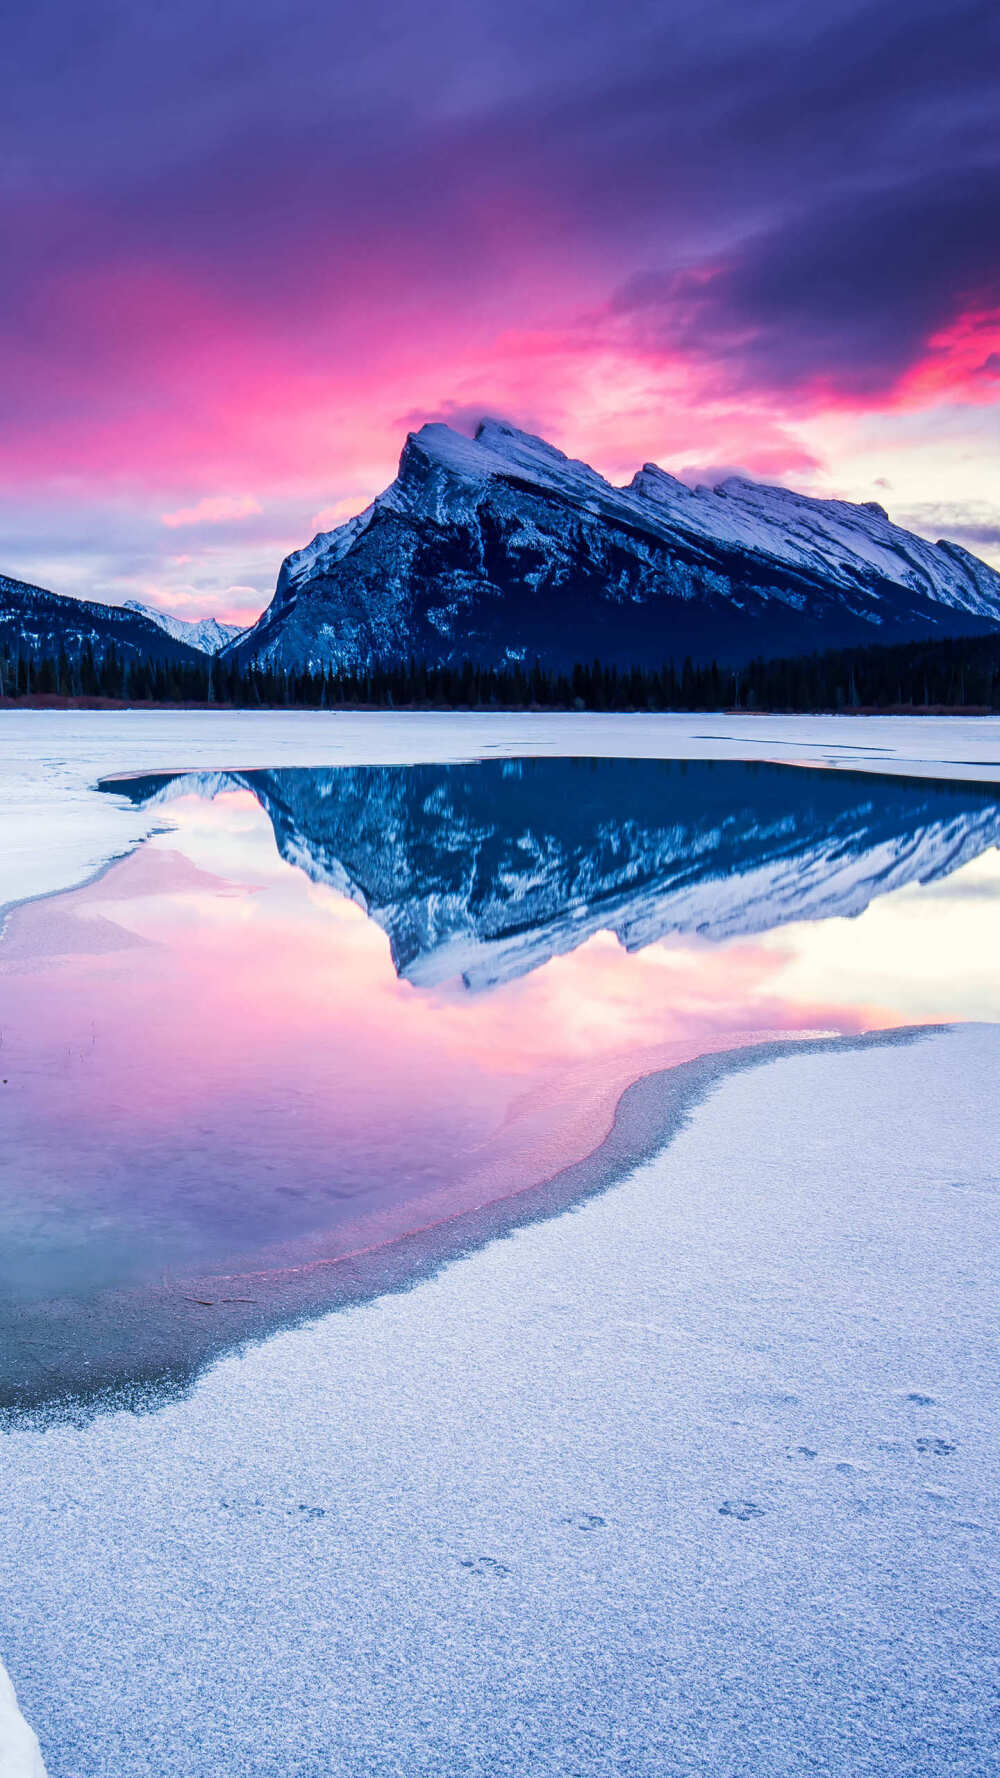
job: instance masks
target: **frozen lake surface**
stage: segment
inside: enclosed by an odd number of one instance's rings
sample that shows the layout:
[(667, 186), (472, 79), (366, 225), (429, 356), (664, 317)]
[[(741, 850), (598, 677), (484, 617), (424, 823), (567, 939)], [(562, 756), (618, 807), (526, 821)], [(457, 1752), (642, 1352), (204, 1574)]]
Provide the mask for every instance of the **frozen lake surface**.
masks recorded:
[(995, 1328), (1000, 1137), (993, 1084), (1000, 1055), (1000, 731), (997, 724), (697, 718), (48, 717), (0, 719), (0, 803), (12, 841), (0, 885), (10, 912), (0, 940), (0, 1383), (7, 1533), (0, 1561), (0, 1646), (54, 1778), (365, 1774), (599, 1774), (988, 1773), (996, 1767)]

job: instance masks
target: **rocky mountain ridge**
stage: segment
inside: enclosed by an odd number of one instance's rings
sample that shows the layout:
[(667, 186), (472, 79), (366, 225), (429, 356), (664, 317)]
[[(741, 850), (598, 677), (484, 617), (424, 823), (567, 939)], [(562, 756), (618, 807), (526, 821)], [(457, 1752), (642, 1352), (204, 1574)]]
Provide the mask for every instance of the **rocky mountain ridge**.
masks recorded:
[(473, 440), (441, 424), (429, 424), (407, 437), (395, 482), (362, 513), (286, 558), (272, 602), (257, 623), (225, 651), (236, 660), (284, 670), (358, 669), (374, 661), (499, 665), (520, 660), (561, 669), (596, 657), (619, 666), (716, 659), (721, 663), (870, 642), (985, 632), (1000, 627), (1000, 574), (954, 543), (931, 543), (893, 524), (879, 505), (820, 500), (735, 477), (713, 489), (689, 487), (649, 463), (624, 487), (615, 487), (587, 465), (499, 421), (485, 420)]

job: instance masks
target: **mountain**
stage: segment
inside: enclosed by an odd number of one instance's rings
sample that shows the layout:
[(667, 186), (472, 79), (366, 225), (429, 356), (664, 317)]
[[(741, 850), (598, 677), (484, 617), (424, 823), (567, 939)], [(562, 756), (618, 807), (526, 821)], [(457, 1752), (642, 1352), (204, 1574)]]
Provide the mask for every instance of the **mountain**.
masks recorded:
[(176, 641), (182, 642), (204, 654), (213, 655), (243, 634), (244, 626), (221, 623), (215, 618), (196, 620), (181, 619), (135, 600), (124, 600), (123, 609), (136, 613), (148, 619)]
[(280, 855), (316, 880), (350, 897), (387, 933), (397, 973), (423, 988), (457, 978), (477, 991), (519, 977), (603, 930), (613, 930), (628, 951), (675, 934), (718, 940), (754, 935), (789, 922), (858, 915), (875, 897), (909, 883), (934, 881), (1000, 842), (1000, 806), (993, 788), (729, 762), (533, 759), (405, 767), (355, 767), (155, 776), (101, 786), (145, 806), (185, 795), (249, 789), (269, 816)]
[(98, 660), (113, 649), (120, 660), (167, 661), (186, 665), (203, 664), (203, 656), (184, 642), (174, 638), (142, 612), (64, 596), (0, 575), (0, 657), (38, 660), (63, 656), (72, 662), (89, 653)]
[(599, 658), (618, 667), (691, 659), (734, 664), (757, 655), (790, 655), (872, 641), (890, 642), (935, 635), (982, 633), (1000, 626), (1000, 574), (953, 543), (929, 543), (892, 524), (880, 506), (818, 500), (737, 477), (695, 491), (649, 464), (621, 489), (541, 440), (485, 419), (472, 440), (439, 423), (426, 425), (406, 439), (396, 481), (361, 514), (285, 559), (273, 600), (258, 622), (226, 651), (235, 661), (286, 670), (360, 667), (416, 659), (433, 665), (541, 660), (550, 669)]

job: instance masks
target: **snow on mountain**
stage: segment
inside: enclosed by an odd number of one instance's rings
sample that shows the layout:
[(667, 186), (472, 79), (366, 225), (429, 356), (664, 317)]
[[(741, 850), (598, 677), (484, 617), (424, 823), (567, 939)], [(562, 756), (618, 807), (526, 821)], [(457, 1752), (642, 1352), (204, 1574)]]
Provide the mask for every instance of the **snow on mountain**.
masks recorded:
[(222, 623), (215, 619), (185, 620), (138, 601), (125, 600), (123, 608), (147, 618), (174, 639), (207, 654), (215, 654), (243, 634), (243, 626)]
[(751, 936), (793, 921), (859, 915), (875, 897), (906, 884), (941, 878), (1000, 841), (1000, 805), (992, 788), (864, 780), (832, 773), (802, 775), (781, 767), (697, 762), (544, 759), (459, 765), (199, 773), (111, 782), (105, 787), (149, 807), (186, 795), (250, 789), (268, 814), (281, 855), (314, 879), (352, 898), (387, 934), (398, 974), (422, 987), (459, 979), (476, 990), (514, 979), (609, 929), (629, 951), (675, 934), (718, 940)]
[(286, 558), (272, 602), (257, 624), (231, 646), (239, 659), (280, 667), (363, 666), (374, 658), (494, 664), (537, 657), (557, 668), (596, 656), (625, 665), (692, 658), (728, 661), (870, 641), (977, 632), (1000, 624), (1000, 575), (955, 544), (928, 542), (892, 524), (881, 507), (812, 498), (739, 478), (694, 491), (651, 464), (621, 488), (548, 444), (496, 420), (483, 420), (473, 440), (441, 424), (428, 424), (406, 439), (396, 480), (365, 512)]
[(935, 545), (895, 525), (877, 502), (855, 505), (845, 501), (819, 499), (740, 477), (730, 477), (713, 489), (702, 487), (692, 490), (652, 465), (645, 465), (629, 488), (681, 526), (827, 576), (834, 583), (852, 589), (873, 574), (976, 616), (995, 619), (1000, 595), (1000, 574), (956, 544), (941, 540)]
[(121, 660), (169, 660), (189, 664), (198, 659), (191, 645), (152, 621), (145, 611), (72, 598), (0, 575), (0, 655), (11, 659), (64, 658), (73, 662), (89, 655), (98, 661), (112, 648)]

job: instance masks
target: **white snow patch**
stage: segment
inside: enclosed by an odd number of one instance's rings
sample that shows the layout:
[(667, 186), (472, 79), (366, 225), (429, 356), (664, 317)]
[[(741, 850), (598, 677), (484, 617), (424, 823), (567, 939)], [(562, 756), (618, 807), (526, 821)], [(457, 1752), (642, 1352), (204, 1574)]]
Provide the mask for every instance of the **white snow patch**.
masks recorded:
[(47, 1778), (37, 1738), (21, 1714), (14, 1689), (5, 1668), (0, 1662), (0, 1778)]
[(289, 583), (296, 586), (304, 578), (321, 567), (327, 569), (332, 568), (348, 551), (368, 527), (375, 512), (374, 504), (331, 531), (317, 534), (310, 543), (287, 557), (283, 565), (283, 570)]

